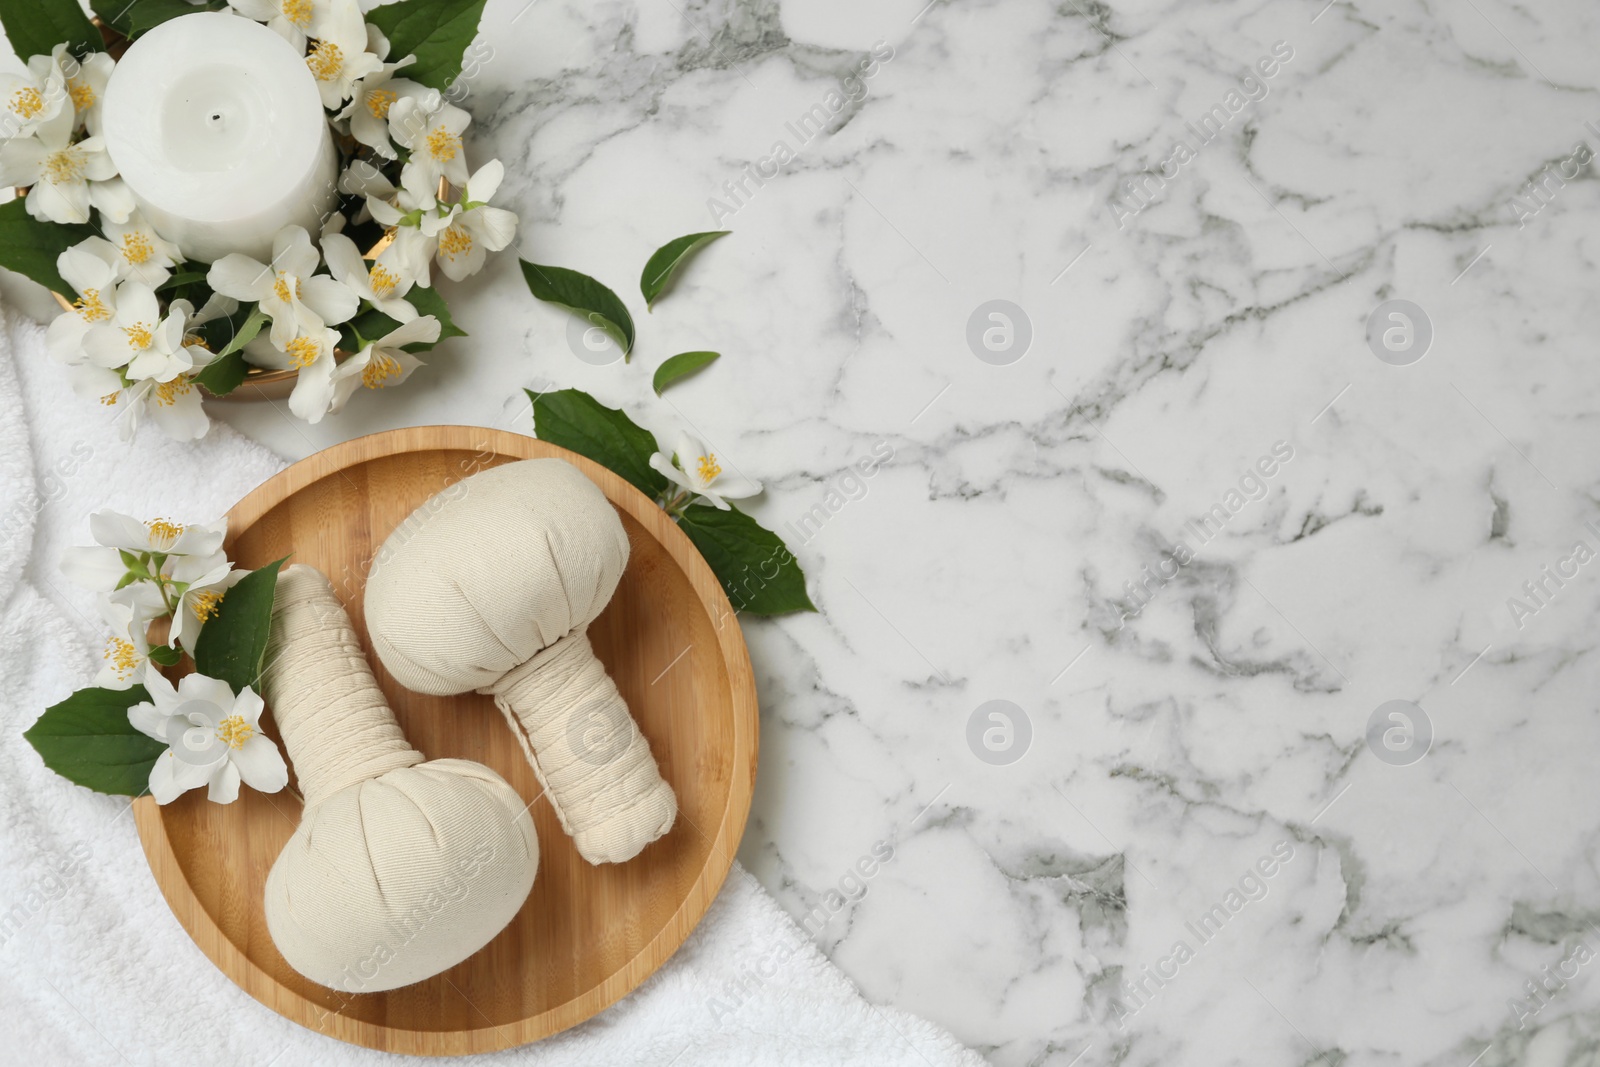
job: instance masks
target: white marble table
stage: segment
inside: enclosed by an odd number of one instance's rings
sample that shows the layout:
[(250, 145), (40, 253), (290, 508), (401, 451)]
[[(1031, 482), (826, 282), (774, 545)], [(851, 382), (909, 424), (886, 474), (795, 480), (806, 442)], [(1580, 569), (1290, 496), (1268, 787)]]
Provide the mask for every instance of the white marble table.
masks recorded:
[[(592, 367), (572, 353), (565, 314), (531, 300), (510, 256), (451, 296), (470, 338), (447, 343), (411, 384), (308, 428), (261, 404), (218, 407), (226, 420), (291, 458), (379, 428), (444, 421), (530, 429), (522, 387), (582, 387), (665, 435), (690, 424), (769, 490), (752, 510), (779, 528), (823, 505), (796, 546), (822, 614), (746, 622), (764, 710), (759, 796), (740, 856), (875, 1001), (925, 1013), (1001, 1064), (1479, 1064), (1588, 1062), (1600, 1038), (1600, 985), (1586, 965), (1600, 945), (1595, 623), (1600, 567), (1572, 556), (1576, 541), (1600, 552), (1600, 300), (1600, 182), (1575, 145), (1600, 146), (1600, 14), (1576, 0), (1527, 7), (1496, 0), (1138, 4), (796, 0), (490, 0), (469, 150), (504, 157), (526, 257), (594, 273), (627, 299), (640, 325), (634, 362)], [(636, 277), (657, 243), (720, 222), (733, 228), (647, 316)], [(1432, 324), (1429, 348), (1379, 360), (1366, 340), (1368, 317), (1387, 300), (1413, 301)], [(968, 344), (969, 318), (991, 299), (1021, 307), (1032, 343), (982, 358)], [(720, 363), (656, 401), (648, 378), (667, 354), (702, 347), (726, 353)], [(1425, 757), (1417, 732), (1367, 740), (1369, 717), (1391, 699), (1419, 705), (1433, 732)], [(1003, 721), (968, 722), (991, 699), (1022, 709), (1005, 752)], [(841, 108), (809, 139), (798, 119), (833, 94)], [(840, 477), (875, 448), (893, 457), (860, 484)], [(868, 881), (851, 871), (881, 841), (894, 851)], [(844, 83), (881, 41), (870, 79)]]

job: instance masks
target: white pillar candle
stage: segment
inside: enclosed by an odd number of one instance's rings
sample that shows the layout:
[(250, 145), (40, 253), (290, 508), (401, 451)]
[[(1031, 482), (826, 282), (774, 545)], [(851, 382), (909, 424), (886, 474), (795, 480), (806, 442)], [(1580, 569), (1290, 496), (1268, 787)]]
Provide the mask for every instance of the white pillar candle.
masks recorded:
[(285, 224), (299, 224), (315, 235), (334, 202), (338, 160), (318, 89), (303, 56), (277, 33), (247, 18), (220, 12), (201, 12), (168, 20), (136, 39), (117, 64), (104, 92), (103, 129), (107, 150), (149, 223), (190, 258), (208, 263), (234, 251), (268, 261), (274, 236)]

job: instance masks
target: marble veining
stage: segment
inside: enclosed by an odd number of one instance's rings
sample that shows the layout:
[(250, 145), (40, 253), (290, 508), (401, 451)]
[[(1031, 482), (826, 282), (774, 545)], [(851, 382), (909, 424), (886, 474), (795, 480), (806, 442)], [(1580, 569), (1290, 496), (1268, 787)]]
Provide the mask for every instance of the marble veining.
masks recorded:
[[(530, 428), (523, 388), (581, 386), (670, 439), (688, 425), (768, 490), (752, 509), (772, 527), (811, 520), (795, 543), (822, 614), (745, 622), (764, 706), (759, 793), (740, 857), (874, 1001), (924, 1013), (1000, 1064), (1581, 1064), (1600, 1049), (1600, 896), (1595, 633), (1600, 573), (1575, 547), (1600, 550), (1600, 360), (1597, 20), (1592, 4), (1346, 0), (1106, 3), (1095, 0), (604, 0), (490, 0), (483, 39), (491, 53), (471, 77), (469, 151), (504, 158), (524, 257), (593, 273), (629, 300), (641, 337), (632, 363), (592, 366), (573, 355), (564, 314), (530, 299), (509, 256), (449, 296), (471, 338), (446, 343), (410, 383), (309, 428), (262, 404), (218, 407), (221, 416), (289, 457), (386, 427), (445, 421)], [(673, 235), (730, 227), (648, 315), (634, 283), (649, 252)], [(1421, 307), (1434, 334), (1423, 359), (1393, 366), (1368, 345), (1368, 317), (1392, 299)], [(1003, 764), (981, 738), (1001, 720), (968, 721), (993, 699), (1021, 709), (1031, 733), (1021, 759)], [(1022, 309), (1032, 343), (983, 360), (981, 306), (998, 299)], [(648, 375), (670, 353), (706, 347), (725, 358), (657, 400)], [(1420, 760), (1384, 745), (1416, 746), (1420, 725), (1368, 720), (1396, 699), (1422, 709), (1433, 734)], [(879, 446), (891, 454), (868, 479), (847, 474)]]

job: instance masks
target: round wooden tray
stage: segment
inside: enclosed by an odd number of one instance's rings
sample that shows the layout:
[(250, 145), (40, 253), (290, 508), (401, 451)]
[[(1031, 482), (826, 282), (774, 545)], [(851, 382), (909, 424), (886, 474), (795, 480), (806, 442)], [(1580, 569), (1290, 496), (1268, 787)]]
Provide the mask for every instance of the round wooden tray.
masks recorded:
[[(368, 652), (376, 675), (410, 741), (429, 758), (457, 757), (486, 762), (530, 801), (542, 853), (533, 894), (508, 928), (476, 955), (434, 979), (390, 992), (348, 995), (321, 988), (293, 971), (273, 946), (261, 905), (266, 874), (300, 820), (300, 804), (288, 791), (269, 796), (246, 788), (234, 805), (213, 805), (197, 790), (162, 808), (147, 796), (134, 803), (136, 822), (154, 876), (179, 920), (205, 954), (234, 982), (273, 1011), (330, 1037), (375, 1049), (423, 1055), (450, 1055), (500, 1050), (541, 1039), (593, 1016), (639, 985), (680, 946), (708, 908), (728, 872), (747, 819), (756, 769), (758, 716), (752, 671), (739, 626), (719, 583), (687, 537), (644, 495), (609, 470), (558, 447), (514, 433), (466, 427), (425, 427), (388, 431), (335, 446), (290, 467), (254, 490), (232, 509), (227, 547), (238, 566), (254, 568), (286, 555), (327, 572), (365, 642), (362, 588), (370, 562), (389, 532), (434, 492), (478, 469), (515, 459), (556, 456), (572, 462), (601, 488), (619, 512), (631, 542), (631, 558), (616, 595), (588, 632), (677, 794), (680, 810), (674, 829), (627, 864), (594, 867), (582, 860), (562, 831), (513, 735), (487, 696), (431, 697), (403, 690)], [(264, 729), (278, 739), (269, 713)]]

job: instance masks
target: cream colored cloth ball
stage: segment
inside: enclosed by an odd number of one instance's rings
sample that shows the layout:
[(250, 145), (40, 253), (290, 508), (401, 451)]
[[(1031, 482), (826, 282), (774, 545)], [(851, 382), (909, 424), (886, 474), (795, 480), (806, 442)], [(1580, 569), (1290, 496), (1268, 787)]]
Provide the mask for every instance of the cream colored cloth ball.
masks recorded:
[(399, 683), (421, 692), (443, 695), (475, 690), (492, 695), (519, 737), (564, 829), (573, 836), (578, 852), (591, 863), (623, 862), (668, 831), (676, 818), (676, 800), (610, 676), (592, 651), (585, 629), (610, 600), (627, 564), (629, 545), (623, 525), (602, 491), (572, 465), (554, 458), (510, 463), (482, 471), (434, 495), (393, 532), (377, 554), (366, 588), (364, 613), (375, 653)]
[(447, 970), (482, 948), (514, 918), (532, 888), (538, 864), (537, 836), (523, 800), (504, 780), (482, 764), (456, 759), (427, 760), (407, 743), (371, 674), (354, 629), (325, 576), (311, 567), (291, 566), (279, 576), (263, 689), (296, 773), (306, 803), (300, 825), (270, 870), (265, 891), (265, 920), (274, 943), (293, 969), (324, 986), (351, 993), (383, 991), (411, 984)]

